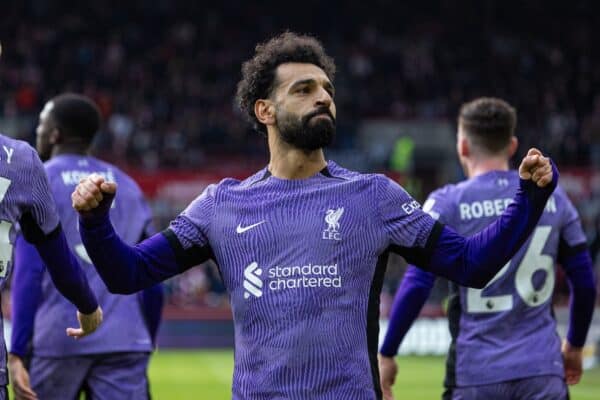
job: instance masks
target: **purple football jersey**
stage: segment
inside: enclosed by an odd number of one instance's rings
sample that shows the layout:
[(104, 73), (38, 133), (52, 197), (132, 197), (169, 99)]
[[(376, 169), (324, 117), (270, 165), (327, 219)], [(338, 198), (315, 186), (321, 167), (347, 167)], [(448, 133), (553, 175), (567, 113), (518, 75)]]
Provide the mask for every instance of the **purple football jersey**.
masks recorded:
[(77, 326), (76, 316), (73, 305), (57, 291), (48, 273), (44, 272), (42, 284), (42, 298), (37, 310), (34, 325), (33, 351), (36, 356), (47, 357), (61, 357), (79, 355), (117, 352), (152, 351), (151, 339), (143, 315), (139, 295), (122, 296), (109, 293), (105, 285), (93, 267), (85, 250), (78, 231), (78, 213), (72, 208), (71, 194), (80, 179), (94, 173), (100, 174), (107, 180), (118, 184), (119, 196), (113, 204), (110, 213), (116, 231), (127, 244), (134, 244), (151, 234), (151, 212), (138, 186), (130, 177), (114, 166), (89, 156), (71, 155), (61, 155), (52, 158), (45, 166), (64, 232), (71, 249), (77, 256), (90, 284), (106, 316), (102, 324), (94, 334), (75, 341), (64, 334), (65, 328), (71, 326)]
[(379, 300), (388, 247), (393, 244), (407, 249), (424, 247), (435, 222), (401, 187), (383, 175), (365, 175), (349, 171), (329, 161), (328, 167), (313, 177), (299, 180), (285, 180), (273, 176), (265, 169), (244, 181), (229, 179), (208, 187), (170, 226), (184, 248), (201, 247), (209, 249), (217, 262), (230, 297), (235, 327), (235, 365), (232, 390), (234, 399), (284, 398), (289, 399), (374, 399), (378, 396), (377, 347), (379, 316)]
[[(16, 235), (15, 226), (26, 215), (29, 224), (34, 224), (32, 228), (39, 231), (43, 234), (49, 234), (57, 228), (59, 221), (55, 205), (42, 164), (36, 152), (26, 143), (0, 135), (0, 285), (4, 284), (11, 268), (12, 248)], [(0, 336), (0, 385), (7, 385), (6, 366), (6, 349), (3, 335)], [(0, 318), (0, 332), (2, 332), (2, 322)]]
[[(563, 365), (560, 350), (560, 341), (552, 315), (551, 302), (555, 279), (555, 264), (561, 248), (573, 247), (586, 241), (576, 210), (562, 189), (558, 187), (546, 204), (545, 210), (536, 228), (526, 243), (483, 290), (463, 287), (452, 284), (448, 309), (450, 329), (453, 338), (447, 362), (446, 387), (489, 384), (532, 376), (549, 375), (563, 376)], [(471, 235), (481, 230), (498, 217), (512, 200), (520, 183), (517, 171), (493, 171), (454, 185), (448, 185), (432, 193), (422, 208), (441, 222), (449, 225), (463, 235)]]

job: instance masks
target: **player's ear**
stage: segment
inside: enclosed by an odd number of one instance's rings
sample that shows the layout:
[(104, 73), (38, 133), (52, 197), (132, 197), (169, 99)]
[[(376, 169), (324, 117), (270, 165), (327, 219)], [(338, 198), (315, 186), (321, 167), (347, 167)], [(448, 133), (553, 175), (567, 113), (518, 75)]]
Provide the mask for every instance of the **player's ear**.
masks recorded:
[(272, 101), (268, 99), (258, 99), (255, 103), (254, 107), (254, 111), (257, 118), (259, 122), (265, 125), (275, 125), (275, 107)]
[(518, 147), (518, 140), (516, 136), (512, 136), (508, 147), (508, 157), (510, 158), (515, 154)]
[(457, 151), (459, 156), (462, 157), (468, 157), (470, 154), (470, 148), (469, 143), (467, 139), (464, 135), (459, 135), (457, 141)]
[(49, 143), (53, 145), (59, 143), (61, 140), (61, 134), (58, 128), (53, 128), (48, 137), (48, 139)]

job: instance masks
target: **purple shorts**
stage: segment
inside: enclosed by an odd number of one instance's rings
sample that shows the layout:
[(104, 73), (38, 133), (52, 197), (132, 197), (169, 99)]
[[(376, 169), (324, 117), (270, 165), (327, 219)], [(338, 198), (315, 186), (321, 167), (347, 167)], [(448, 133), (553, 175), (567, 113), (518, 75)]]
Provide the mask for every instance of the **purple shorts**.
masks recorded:
[(79, 393), (83, 391), (87, 394), (85, 399), (98, 400), (149, 400), (147, 373), (149, 354), (140, 352), (132, 352), (130, 353), (115, 353), (68, 357), (62, 358), (32, 357), (29, 371), (31, 387), (40, 399), (57, 400), (64, 400), (79, 399)]
[(567, 385), (562, 377), (551, 375), (526, 378), (492, 384), (473, 386), (448, 388), (443, 396), (443, 400), (552, 400), (565, 400), (569, 399)]

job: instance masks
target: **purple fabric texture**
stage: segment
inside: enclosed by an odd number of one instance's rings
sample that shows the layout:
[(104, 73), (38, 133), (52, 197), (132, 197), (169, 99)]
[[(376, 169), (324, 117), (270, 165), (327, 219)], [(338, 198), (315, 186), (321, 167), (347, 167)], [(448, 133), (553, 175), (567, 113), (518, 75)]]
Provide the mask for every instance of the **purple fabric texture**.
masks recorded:
[(404, 275), (401, 283), (396, 293), (392, 307), (390, 312), (388, 330), (379, 353), (389, 357), (396, 355), (401, 342), (412, 324), (418, 316), (428, 297), (435, 283), (435, 275), (420, 269), (414, 266), (409, 265)]
[(565, 271), (571, 292), (570, 303), (570, 317), (567, 338), (570, 344), (577, 347), (582, 347), (585, 343), (587, 335), (592, 319), (596, 296), (596, 280), (594, 276), (592, 260), (589, 250), (586, 249), (578, 253), (564, 259), (562, 263)]
[[(115, 222), (115, 227), (125, 242), (132, 244), (154, 232), (151, 221), (151, 212), (138, 185), (128, 176), (114, 166), (90, 156), (74, 154), (62, 154), (54, 157), (45, 164), (51, 191), (61, 222), (62, 228), (68, 243), (99, 302), (107, 314), (97, 332), (75, 342), (63, 333), (67, 326), (76, 326), (77, 321), (73, 306), (61, 296), (50, 278), (45, 264), (32, 246), (21, 240), (17, 244), (17, 252), (26, 255), (15, 260), (15, 273), (20, 274), (11, 293), (16, 312), (20, 316), (13, 324), (13, 341), (18, 349), (31, 340), (33, 355), (45, 357), (63, 357), (120, 352), (148, 352), (152, 350), (152, 341), (150, 324), (159, 325), (162, 300), (160, 290), (131, 296), (118, 296), (109, 293), (105, 285), (92, 266), (89, 258), (83, 247), (78, 229), (78, 214), (72, 207), (71, 194), (81, 178), (96, 173), (119, 185), (120, 196), (110, 209), (110, 214)], [(149, 298), (149, 294), (159, 297), (155, 303)], [(34, 324), (30, 327), (24, 326), (25, 322)], [(148, 305), (154, 306), (149, 310)]]
[(480, 232), (467, 238), (458, 234), (451, 228), (445, 227), (437, 242), (430, 260), (430, 264), (425, 269), (438, 275), (443, 276), (464, 286), (483, 288), (510, 259), (529, 237), (539, 220), (548, 199), (556, 187), (558, 180), (558, 171), (553, 163), (553, 181), (541, 190), (532, 181), (520, 180), (520, 185), (513, 201), (499, 218)]
[(132, 247), (123, 242), (116, 233), (107, 215), (103, 217), (95, 215), (93, 222), (85, 218), (80, 218), (80, 233), (84, 245), (99, 274), (111, 292), (121, 294), (130, 294), (150, 287), (183, 271), (178, 265), (174, 251), (166, 237), (161, 232)]
[(16, 265), (22, 265), (24, 268), (15, 268), (13, 272), (13, 277), (11, 291), (12, 322), (13, 326), (11, 337), (11, 353), (15, 354), (21, 357), (25, 357), (28, 352), (28, 345), (33, 335), (33, 329), (36, 310), (41, 299), (41, 290), (42, 278), (44, 271), (43, 264), (34, 246), (25, 241), (23, 237), (20, 236), (16, 238), (14, 261)]

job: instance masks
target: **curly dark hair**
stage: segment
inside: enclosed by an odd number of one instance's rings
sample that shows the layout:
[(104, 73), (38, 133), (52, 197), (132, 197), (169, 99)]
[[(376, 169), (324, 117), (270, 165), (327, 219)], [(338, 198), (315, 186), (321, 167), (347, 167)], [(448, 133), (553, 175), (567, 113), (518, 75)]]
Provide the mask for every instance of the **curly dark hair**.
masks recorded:
[(502, 150), (510, 143), (510, 139), (514, 134), (517, 122), (517, 117), (515, 108), (502, 99), (483, 97), (463, 104), (460, 110), (458, 121), (466, 135), (477, 145), (493, 154), (497, 153)]
[(240, 108), (258, 132), (266, 134), (266, 127), (258, 121), (254, 112), (254, 105), (257, 100), (268, 98), (275, 85), (275, 75), (277, 67), (281, 64), (290, 62), (307, 63), (313, 64), (321, 68), (332, 82), (333, 81), (336, 69), (333, 59), (326, 54), (322, 45), (316, 38), (287, 31), (263, 43), (257, 44), (254, 57), (244, 63), (242, 67), (242, 78), (238, 84), (236, 99)]

